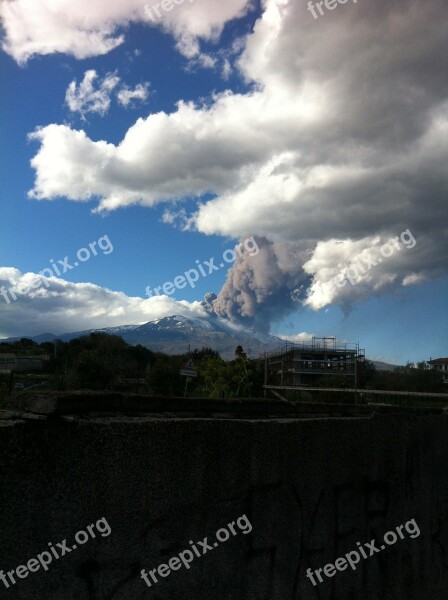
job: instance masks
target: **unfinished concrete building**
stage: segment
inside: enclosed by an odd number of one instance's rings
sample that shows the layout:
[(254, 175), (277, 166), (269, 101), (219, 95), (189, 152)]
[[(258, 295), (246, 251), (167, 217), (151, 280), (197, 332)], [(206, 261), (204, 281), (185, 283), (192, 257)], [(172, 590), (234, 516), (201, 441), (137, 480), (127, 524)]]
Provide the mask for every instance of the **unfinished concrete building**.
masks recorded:
[(292, 387), (315, 386), (324, 386), (331, 381), (344, 382), (345, 387), (359, 388), (361, 382), (362, 374), (362, 367), (365, 361), (365, 351), (359, 348), (359, 344), (337, 343), (336, 337), (329, 337), (319, 338), (313, 337), (311, 341), (298, 344), (287, 343), (284, 348), (277, 352), (265, 354), (265, 385)]

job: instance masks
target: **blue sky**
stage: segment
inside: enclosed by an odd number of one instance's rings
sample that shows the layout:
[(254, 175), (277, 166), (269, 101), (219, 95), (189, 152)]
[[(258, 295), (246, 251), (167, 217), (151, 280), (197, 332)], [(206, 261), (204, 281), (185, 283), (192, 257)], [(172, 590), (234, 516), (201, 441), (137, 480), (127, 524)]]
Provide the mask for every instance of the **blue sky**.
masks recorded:
[[(23, 0), (10, 0), (17, 10), (1, 9), (3, 50), (0, 54), (2, 88), (0, 137), (2, 152), (0, 283), (8, 290), (67, 256), (72, 262), (78, 250), (107, 235), (114, 251), (96, 256), (12, 303), (0, 298), (0, 336), (27, 335), (142, 322), (173, 313), (201, 316), (200, 302), (208, 291), (217, 294), (216, 313), (245, 327), (263, 327), (292, 338), (310, 334), (360, 342), (370, 357), (395, 363), (448, 355), (446, 184), (446, 143), (437, 135), (447, 124), (448, 90), (437, 74), (445, 67), (438, 44), (443, 36), (428, 41), (414, 63), (397, 49), (397, 41), (409, 50), (414, 40), (406, 37), (405, 22), (417, 16), (401, 13), (402, 27), (378, 48), (381, 23), (399, 13), (382, 0), (376, 9), (347, 5), (317, 20), (291, 0), (267, 0), (262, 3), (234, 0), (223, 6), (214, 0), (174, 6), (155, 27), (146, 20), (143, 3), (118, 1), (109, 14), (100, 2), (94, 12), (84, 0), (76, 8), (62, 0), (58, 12), (48, 0), (36, 0), (32, 14), (23, 10)], [(214, 256), (219, 264), (224, 251), (252, 235), (261, 252), (243, 258), (169, 297), (146, 298), (145, 287), (157, 287)], [(377, 257), (384, 244), (407, 229), (415, 236), (416, 247), (398, 249), (374, 268), (356, 273), (356, 285), (331, 286), (365, 252)], [(348, 49), (336, 42), (353, 23), (367, 33), (364, 41), (354, 39)], [(116, 94), (140, 89), (141, 96), (120, 105)], [(93, 85), (82, 98), (80, 85), (93, 70)], [(398, 84), (388, 71), (392, 53), (396, 62)], [(426, 11), (422, 27), (433, 25), (434, 13)], [(74, 88), (71, 109), (65, 97), (71, 83)], [(433, 78), (426, 73), (425, 60), (432, 61)], [(430, 0), (439, 11), (447, 11), (437, 0)], [(352, 57), (359, 44), (359, 65)], [(39, 127), (41, 132), (30, 141), (29, 135)], [(107, 52), (109, 39), (117, 47)], [(104, 105), (92, 110), (95, 99)]]

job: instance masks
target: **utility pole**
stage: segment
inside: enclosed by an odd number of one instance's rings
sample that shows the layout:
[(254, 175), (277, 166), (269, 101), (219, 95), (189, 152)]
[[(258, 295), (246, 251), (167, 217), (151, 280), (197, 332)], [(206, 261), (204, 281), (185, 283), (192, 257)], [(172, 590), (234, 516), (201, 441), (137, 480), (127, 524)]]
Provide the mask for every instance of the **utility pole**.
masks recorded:
[[(267, 384), (268, 378), (268, 359), (266, 351), (265, 354), (265, 363), (264, 382), (264, 386), (268, 385)], [(268, 398), (267, 397), (267, 390), (265, 386), (264, 388), (264, 399)]]

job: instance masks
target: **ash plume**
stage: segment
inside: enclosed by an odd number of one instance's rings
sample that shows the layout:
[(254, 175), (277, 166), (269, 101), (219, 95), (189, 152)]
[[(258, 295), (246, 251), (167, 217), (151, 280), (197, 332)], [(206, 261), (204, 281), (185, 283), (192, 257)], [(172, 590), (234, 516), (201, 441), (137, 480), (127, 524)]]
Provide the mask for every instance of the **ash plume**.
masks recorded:
[(228, 273), (227, 279), (216, 299), (212, 301), (213, 311), (220, 316), (260, 332), (269, 333), (271, 321), (296, 310), (298, 306), (297, 302), (309, 283), (310, 277), (303, 271), (302, 266), (310, 255), (310, 243), (306, 241), (295, 243), (275, 243), (263, 237), (255, 237), (259, 250), (255, 256), (245, 253), (237, 259)]

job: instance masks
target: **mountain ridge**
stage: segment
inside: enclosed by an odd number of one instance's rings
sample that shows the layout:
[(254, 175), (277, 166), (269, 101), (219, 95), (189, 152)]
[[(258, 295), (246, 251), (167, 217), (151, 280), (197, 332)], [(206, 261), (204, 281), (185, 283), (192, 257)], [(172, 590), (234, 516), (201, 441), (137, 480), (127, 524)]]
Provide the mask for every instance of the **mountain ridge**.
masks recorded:
[[(0, 342), (11, 342), (18, 341), (24, 337), (28, 337), (38, 343), (51, 342), (57, 339), (66, 342), (92, 333), (101, 332), (122, 337), (126, 342), (132, 345), (140, 344), (154, 351), (163, 352), (167, 354), (185, 354), (189, 348), (195, 348), (210, 347), (219, 352), (224, 359), (233, 359), (235, 350), (238, 345), (242, 346), (250, 358), (257, 358), (264, 353), (279, 350), (285, 346), (286, 341), (276, 336), (236, 328), (222, 319), (212, 316), (207, 318), (201, 317), (186, 317), (182, 315), (171, 315), (140, 324), (131, 324), (113, 327), (97, 328), (59, 334), (45, 333), (35, 336), (20, 336), (1, 339)], [(378, 370), (393, 370), (397, 365), (371, 360)]]
[(17, 341), (24, 337), (28, 337), (37, 343), (51, 342), (57, 339), (66, 342), (76, 338), (89, 335), (95, 332), (121, 336), (127, 343), (134, 345), (140, 344), (154, 351), (164, 352), (168, 354), (182, 354), (187, 352), (189, 347), (194, 348), (211, 347), (219, 352), (223, 358), (234, 358), (235, 346), (242, 345), (249, 356), (257, 357), (264, 352), (275, 350), (284, 345), (285, 341), (278, 337), (237, 329), (231, 325), (227, 325), (222, 319), (214, 318), (186, 317), (182, 315), (173, 315), (140, 324), (100, 328), (58, 334), (46, 333), (35, 336), (20, 336), (3, 339), (2, 342), (12, 342)]

